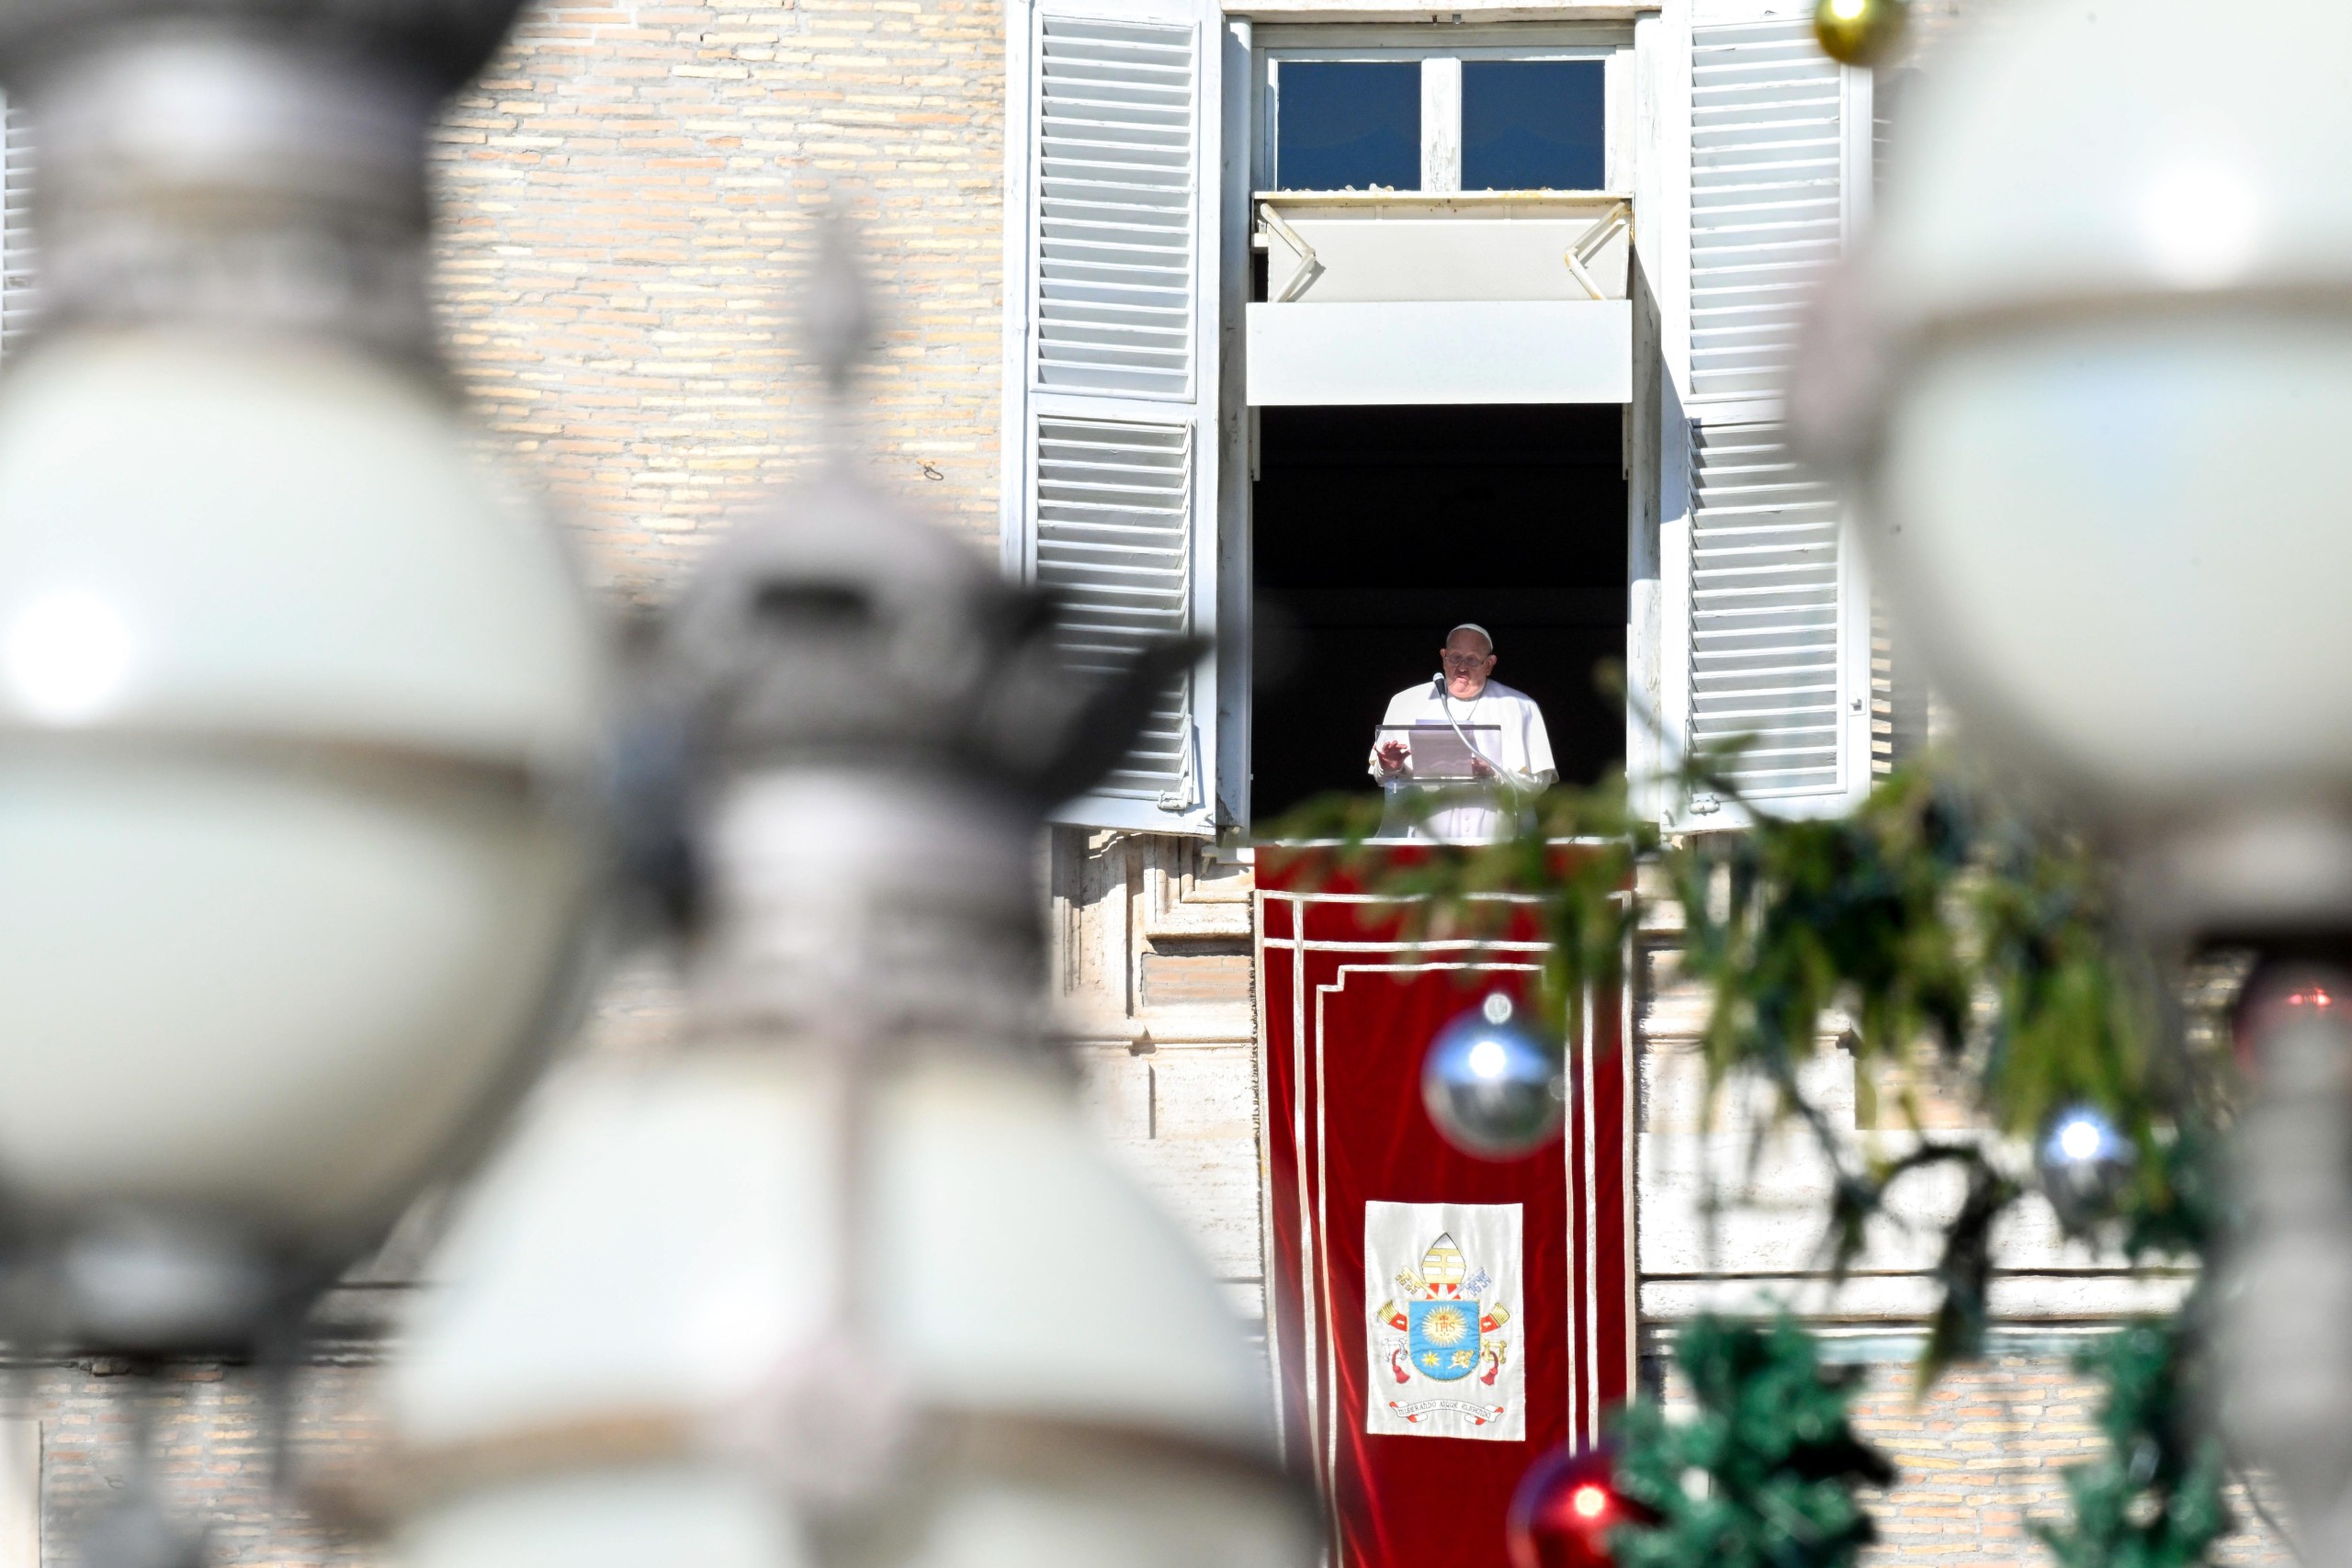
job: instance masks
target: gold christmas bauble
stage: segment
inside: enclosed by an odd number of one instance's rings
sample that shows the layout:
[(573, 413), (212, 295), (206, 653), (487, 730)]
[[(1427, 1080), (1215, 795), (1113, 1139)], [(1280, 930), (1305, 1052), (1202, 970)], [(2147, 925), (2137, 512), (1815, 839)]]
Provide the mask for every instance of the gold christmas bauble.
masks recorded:
[(1815, 37), (1825, 53), (1844, 64), (1867, 67), (1882, 62), (1893, 53), (1907, 29), (1909, 0), (1817, 0), (1813, 17)]

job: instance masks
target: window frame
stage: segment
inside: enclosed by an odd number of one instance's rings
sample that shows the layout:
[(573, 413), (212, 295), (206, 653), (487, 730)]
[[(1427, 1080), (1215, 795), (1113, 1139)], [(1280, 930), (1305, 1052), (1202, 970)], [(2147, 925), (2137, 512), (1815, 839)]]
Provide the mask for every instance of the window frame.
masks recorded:
[(1624, 193), (1633, 185), (1635, 129), (1633, 115), (1636, 86), (1634, 30), (1630, 26), (1595, 23), (1481, 27), (1423, 23), (1372, 26), (1267, 26), (1257, 28), (1252, 53), (1252, 96), (1256, 108), (1250, 141), (1252, 189), (1297, 195), (1276, 184), (1276, 154), (1281, 64), (1287, 61), (1343, 63), (1420, 63), (1422, 181), (1413, 195), (1452, 195), (1461, 193), (1461, 63), (1466, 61), (1599, 61), (1604, 65), (1604, 193)]

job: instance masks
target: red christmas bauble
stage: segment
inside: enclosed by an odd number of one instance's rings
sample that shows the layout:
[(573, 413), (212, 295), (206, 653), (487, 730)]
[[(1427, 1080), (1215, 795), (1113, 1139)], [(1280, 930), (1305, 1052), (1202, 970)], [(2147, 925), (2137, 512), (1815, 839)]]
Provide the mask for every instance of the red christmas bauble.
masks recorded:
[(1612, 1452), (1605, 1447), (1577, 1448), (1563, 1446), (1532, 1463), (1515, 1492), (1507, 1517), (1507, 1537), (1512, 1568), (1611, 1568), (1614, 1561), (1608, 1543), (1611, 1531), (1621, 1525), (1657, 1522), (1655, 1511), (1620, 1493), (1614, 1479)]
[(2247, 979), (2233, 1011), (2233, 1043), (2240, 1067), (2249, 1078), (2258, 1079), (2262, 1069), (2263, 1041), (2278, 1030), (2310, 1024), (2328, 1026), (2352, 1034), (2352, 973), (2336, 964), (2274, 958), (2262, 963)]

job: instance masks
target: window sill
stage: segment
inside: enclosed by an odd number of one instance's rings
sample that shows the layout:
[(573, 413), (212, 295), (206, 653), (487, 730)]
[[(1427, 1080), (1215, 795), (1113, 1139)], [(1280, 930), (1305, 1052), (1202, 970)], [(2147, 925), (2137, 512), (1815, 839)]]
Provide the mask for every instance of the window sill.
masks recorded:
[(1623, 0), (1555, 0), (1555, 4), (1536, 5), (1498, 0), (1473, 0), (1439, 8), (1396, 0), (1224, 0), (1223, 14), (1267, 24), (1356, 23), (1451, 23), (1625, 21), (1658, 14), (1660, 0), (1628, 4)]
[(1550, 189), (1449, 192), (1379, 188), (1332, 191), (1275, 190), (1253, 192), (1252, 201), (1324, 207), (1392, 208), (1438, 210), (1532, 207), (1591, 208), (1633, 201), (1631, 193), (1613, 191)]
[(1246, 400), (1250, 406), (1320, 406), (1494, 403), (1624, 403), (1632, 400), (1631, 307), (1626, 300), (1546, 300), (1251, 303), (1246, 307)]

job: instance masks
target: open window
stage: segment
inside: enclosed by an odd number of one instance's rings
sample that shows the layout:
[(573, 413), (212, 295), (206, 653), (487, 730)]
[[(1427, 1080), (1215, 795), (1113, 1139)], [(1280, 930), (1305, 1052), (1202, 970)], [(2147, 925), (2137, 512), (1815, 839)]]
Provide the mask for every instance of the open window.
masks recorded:
[(1394, 693), (1430, 682), (1446, 631), (1464, 620), (1487, 626), (1496, 640), (1495, 680), (1527, 693), (1542, 709), (1562, 779), (1589, 784), (1623, 761), (1626, 729), (1622, 707), (1595, 684), (1598, 667), (1624, 659), (1627, 620), (1627, 494), (1620, 406), (1610, 405), (1269, 408), (1261, 414), (1253, 520), (1258, 635), (1251, 751), (1253, 799), (1261, 821), (1324, 791), (1371, 791), (1366, 761), (1374, 729)]
[[(1080, 667), (1107, 666), (1153, 636), (1189, 632), (1214, 649), (1163, 701), (1143, 739), (1101, 789), (1064, 810), (1067, 821), (1131, 830), (1211, 835), (1357, 773), (1365, 716), (1286, 694), (1238, 644), (1258, 572), (1274, 649), (1287, 628), (1311, 692), (1320, 667), (1371, 683), (1368, 703), (1417, 678), (1453, 620), (1501, 621), (1503, 679), (1544, 701), (1569, 777), (1620, 753), (1605, 726), (1586, 726), (1596, 655), (1625, 656), (1673, 753), (1736, 734), (1756, 737), (1734, 770), (1741, 790), (1785, 813), (1842, 810), (1869, 787), (1875, 708), (1870, 592), (1830, 495), (1788, 452), (1780, 393), (1809, 288), (1860, 221), (1871, 186), (1871, 82), (1820, 57), (1798, 0), (1710, 0), (1688, 38), (1689, 115), (1660, 83), (1687, 63), (1652, 59), (1638, 78), (1665, 96), (1637, 117), (1635, 51), (1660, 47), (1661, 23), (1453, 27), (1256, 26), (1224, 17), (1209, 0), (1010, 0), (1003, 534), (1007, 568), (1065, 596), (1064, 648)], [(1487, 536), (1491, 575), (1454, 581), (1430, 565), (1446, 539)], [(1736, 813), (1702, 798), (1667, 818), (1675, 829), (1729, 825)], [(1374, 515), (1408, 493), (1430, 498), (1410, 524)]]
[(1364, 790), (1370, 734), (1393, 694), (1430, 680), (1447, 628), (1474, 620), (1496, 635), (1498, 681), (1526, 692), (1542, 706), (1564, 778), (1592, 781), (1624, 756), (1623, 711), (1595, 688), (1596, 667), (1625, 659), (1628, 600), (1627, 415), (1633, 396), (1634, 33), (1631, 24), (1259, 28), (1247, 391), (1254, 420), (1251, 534), (1258, 633), (1252, 681), (1251, 799), (1261, 822), (1325, 790)]

